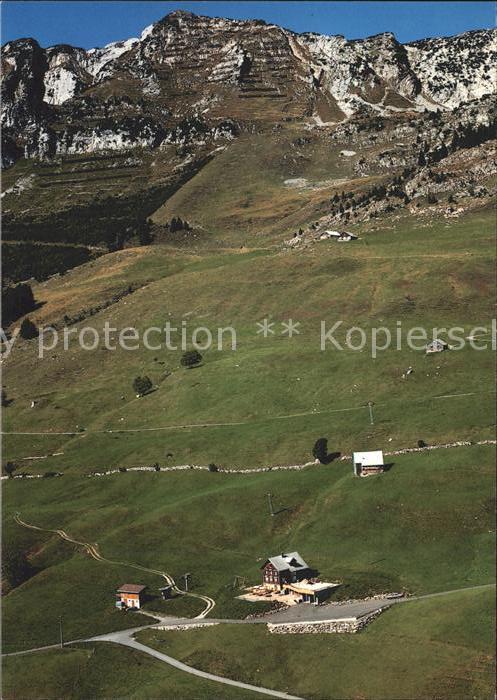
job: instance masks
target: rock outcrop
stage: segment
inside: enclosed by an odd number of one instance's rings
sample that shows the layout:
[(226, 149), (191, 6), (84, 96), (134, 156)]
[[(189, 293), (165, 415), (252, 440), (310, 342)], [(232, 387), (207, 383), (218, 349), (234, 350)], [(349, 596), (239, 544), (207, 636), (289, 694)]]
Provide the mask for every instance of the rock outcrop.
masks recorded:
[(153, 148), (176, 139), (190, 119), (202, 124), (196, 133), (236, 132), (240, 128), (296, 118), (314, 118), (318, 124), (343, 121), (357, 114), (385, 115), (401, 111), (450, 110), (494, 92), (496, 47), (495, 32), (488, 30), (469, 32), (455, 37), (431, 39), (402, 45), (389, 33), (352, 41), (340, 36), (295, 33), (261, 21), (238, 21), (198, 16), (178, 10), (145, 29), (139, 38), (113, 43), (103, 48), (87, 50), (65, 44), (43, 49), (34, 39), (18, 39), (2, 47), (2, 116), (4, 165), (9, 165), (22, 155), (32, 158), (144, 146)]

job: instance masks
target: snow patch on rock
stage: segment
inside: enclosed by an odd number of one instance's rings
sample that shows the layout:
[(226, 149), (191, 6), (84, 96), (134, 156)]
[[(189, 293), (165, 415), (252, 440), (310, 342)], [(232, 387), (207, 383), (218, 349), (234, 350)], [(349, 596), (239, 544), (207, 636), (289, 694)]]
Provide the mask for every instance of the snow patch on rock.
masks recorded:
[(139, 41), (137, 38), (131, 38), (125, 41), (111, 43), (101, 48), (90, 49), (87, 53), (87, 58), (85, 68), (95, 78), (103, 67), (110, 62), (118, 58), (123, 54), (132, 49)]

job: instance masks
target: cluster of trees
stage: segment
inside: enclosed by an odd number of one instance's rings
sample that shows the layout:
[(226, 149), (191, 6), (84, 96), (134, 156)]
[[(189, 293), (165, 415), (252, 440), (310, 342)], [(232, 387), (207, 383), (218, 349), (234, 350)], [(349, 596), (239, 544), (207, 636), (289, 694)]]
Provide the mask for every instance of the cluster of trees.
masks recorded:
[(313, 457), (318, 460), (322, 464), (326, 464), (328, 456), (328, 442), (326, 438), (319, 438), (315, 443), (312, 452)]
[(328, 453), (328, 440), (324, 437), (317, 439), (313, 447), (312, 452), (314, 459), (318, 461), (322, 464), (328, 465), (340, 456), (340, 452)]
[(191, 230), (191, 226), (187, 220), (183, 220), (179, 217), (173, 217), (170, 222), (165, 226), (169, 228), (171, 233), (184, 230), (187, 231)]
[(355, 212), (357, 208), (368, 204), (372, 201), (382, 201), (384, 198), (395, 197), (403, 199), (405, 204), (410, 201), (408, 196), (401, 186), (404, 179), (404, 174), (398, 176), (387, 186), (382, 184), (376, 185), (367, 192), (358, 194), (341, 192), (341, 195), (335, 194), (331, 200), (331, 214), (335, 215), (339, 213), (345, 216), (345, 219), (349, 219), (351, 212)]
[(154, 236), (152, 230), (153, 227), (152, 220), (147, 218), (148, 219), (143, 219), (143, 221), (139, 223), (137, 231), (140, 245), (149, 245), (154, 241)]
[(4, 241), (2, 245), (2, 264), (4, 276), (13, 282), (34, 278), (39, 281), (45, 280), (51, 275), (58, 273), (63, 273), (67, 270), (87, 262), (97, 254), (88, 248), (81, 246), (59, 245), (55, 244), (48, 246), (32, 242), (9, 243)]
[(20, 585), (30, 578), (35, 573), (33, 568), (27, 559), (26, 555), (17, 548), (12, 545), (3, 547), (1, 571), (2, 569), (2, 576), (7, 582), (10, 588), (14, 588)]
[[(147, 375), (135, 377), (132, 384), (133, 390), (137, 397), (141, 397), (149, 393), (153, 389), (153, 384), (150, 378)], [(180, 362), (183, 367), (190, 368), (196, 367), (201, 363), (203, 358), (200, 352), (196, 350), (191, 350), (183, 353)]]
[[(331, 210), (331, 215), (342, 214), (348, 221), (350, 214), (358, 208), (369, 204), (373, 201), (381, 201), (390, 197), (402, 199), (405, 204), (409, 203), (410, 199), (403, 187), (406, 180), (410, 178), (415, 171), (415, 167), (407, 167), (387, 184), (379, 184), (372, 187), (366, 192), (360, 193), (344, 192), (343, 190), (340, 196), (337, 192), (330, 200), (332, 205)], [(436, 181), (441, 181), (442, 175), (428, 171)], [(355, 212), (351, 215), (355, 216)]]
[[(436, 163), (447, 157), (449, 153), (461, 148), (471, 148), (479, 145), (490, 139), (494, 138), (495, 134), (495, 123), (486, 124), (464, 123), (458, 122), (453, 129), (444, 130), (444, 137), (447, 142), (443, 141), (432, 145), (425, 141), (424, 142), (418, 134), (416, 141), (420, 149), (418, 153), (417, 162), (419, 166)], [(436, 113), (431, 113), (428, 118), (436, 122), (440, 115)]]
[(36, 304), (30, 284), (21, 283), (14, 286), (7, 286), (2, 289), (2, 320), (4, 328), (22, 316), (36, 308)]
[(111, 249), (120, 249), (127, 240), (137, 235), (146, 220), (171, 194), (177, 183), (167, 185), (159, 184), (143, 189), (134, 189), (117, 194), (101, 195), (95, 190), (92, 200), (54, 211), (48, 207), (42, 212), (20, 215), (13, 213), (3, 216), (3, 237), (7, 240), (56, 242), (89, 245), (105, 245)]
[(474, 123), (463, 124), (459, 123), (456, 127), (453, 139), (453, 146), (457, 148), (470, 148), (479, 145), (487, 140), (495, 138), (495, 121), (493, 121), (487, 125), (485, 124), (477, 124), (475, 119)]

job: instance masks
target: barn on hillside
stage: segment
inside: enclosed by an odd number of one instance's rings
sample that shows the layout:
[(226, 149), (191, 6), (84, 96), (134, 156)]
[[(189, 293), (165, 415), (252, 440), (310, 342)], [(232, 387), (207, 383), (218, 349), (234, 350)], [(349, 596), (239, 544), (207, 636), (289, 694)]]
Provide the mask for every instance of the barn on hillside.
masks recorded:
[(355, 452), (353, 454), (353, 465), (354, 475), (363, 477), (368, 475), (381, 473), (385, 470), (385, 466), (383, 453), (380, 449), (375, 451)]

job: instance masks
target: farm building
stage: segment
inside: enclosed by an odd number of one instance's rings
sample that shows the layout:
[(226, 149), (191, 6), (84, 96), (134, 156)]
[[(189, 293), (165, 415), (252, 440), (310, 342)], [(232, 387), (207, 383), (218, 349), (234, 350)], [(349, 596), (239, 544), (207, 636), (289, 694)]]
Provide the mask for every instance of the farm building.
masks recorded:
[(366, 476), (383, 472), (385, 468), (383, 453), (380, 449), (376, 451), (354, 452), (353, 455), (353, 463), (354, 475), (359, 476)]
[(288, 554), (283, 553), (268, 559), (261, 568), (262, 569), (263, 585), (268, 588), (281, 589), (284, 584), (293, 583), (301, 580), (309, 576), (311, 572), (308, 566), (301, 556), (296, 551)]
[(435, 339), (429, 343), (426, 347), (426, 354), (430, 354), (445, 351), (449, 347), (446, 342), (439, 339)]
[(132, 584), (124, 584), (116, 591), (116, 606), (120, 609), (125, 609), (129, 608), (140, 609), (143, 601), (144, 592), (147, 586)]
[(334, 239), (340, 242), (346, 242), (359, 239), (357, 238), (359, 237), (347, 231), (341, 230), (343, 231), (333, 230), (326, 230), (320, 237), (321, 240)]

